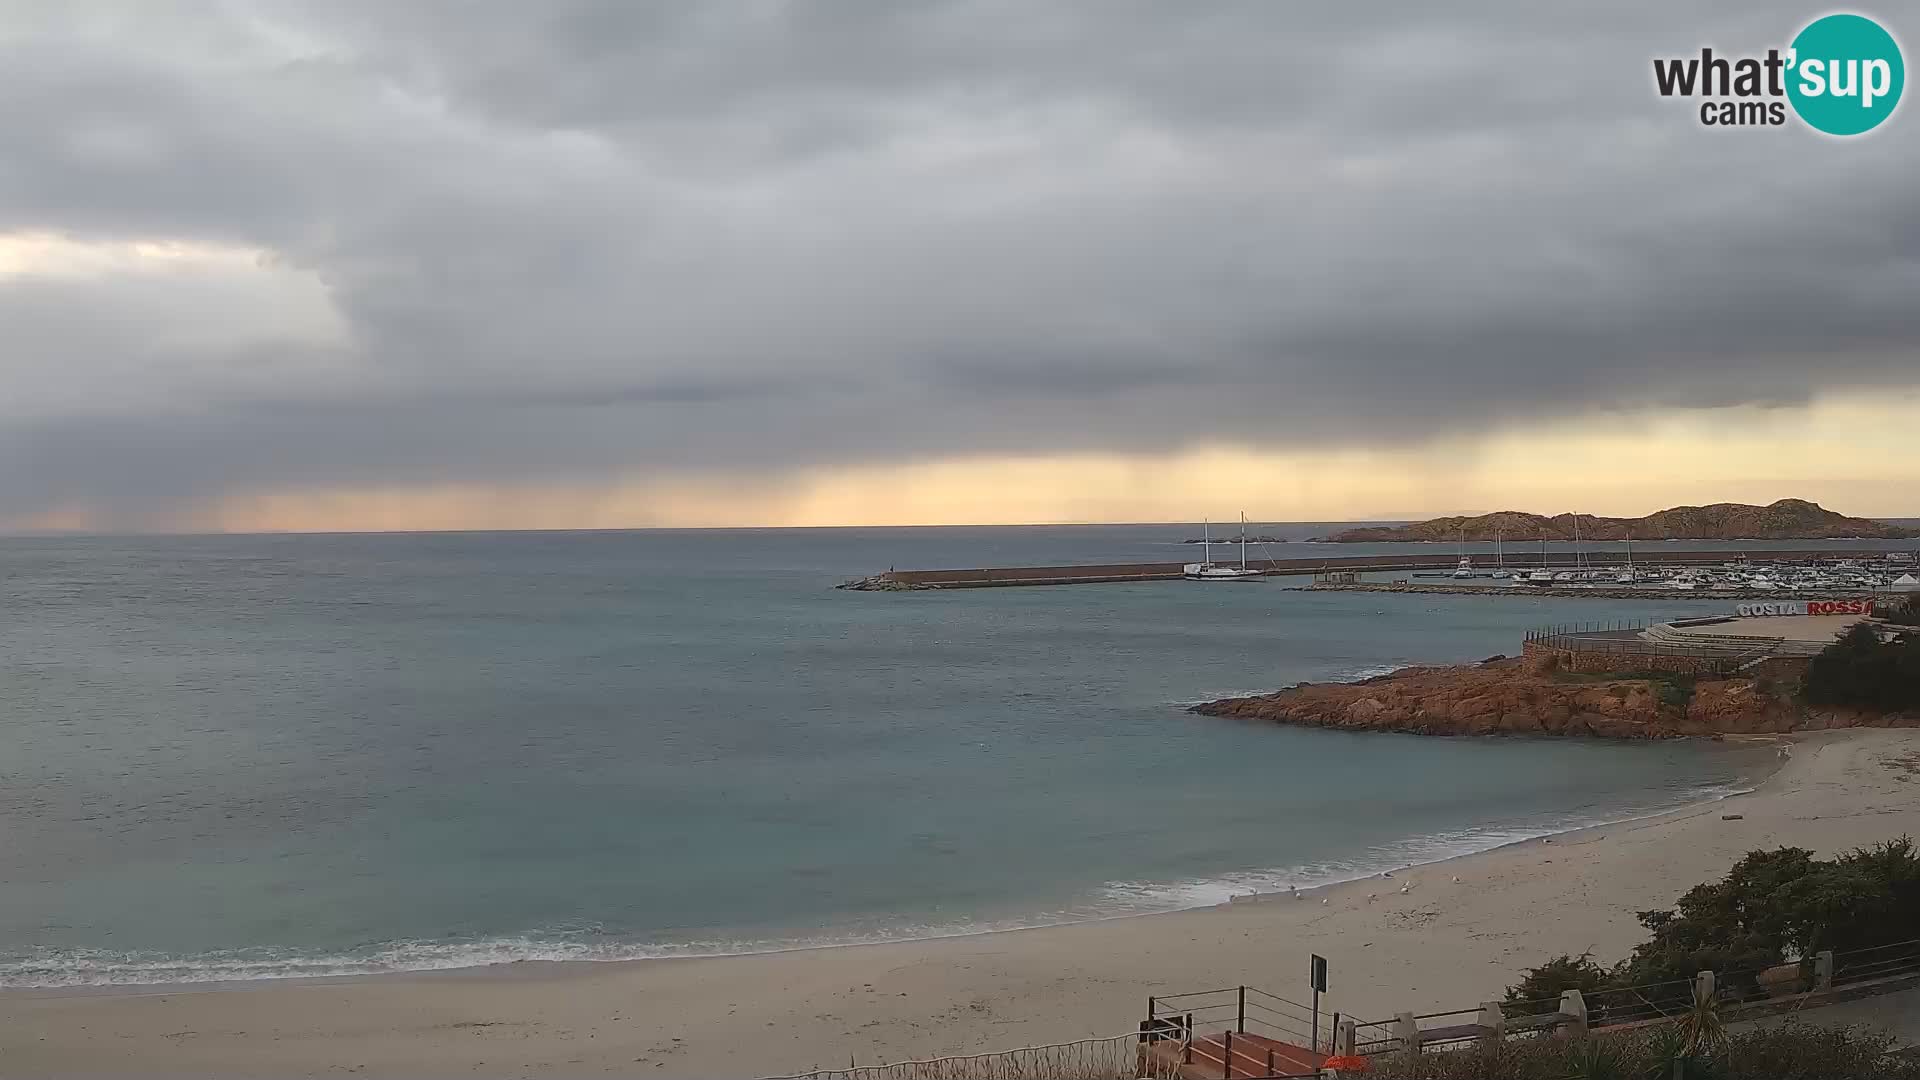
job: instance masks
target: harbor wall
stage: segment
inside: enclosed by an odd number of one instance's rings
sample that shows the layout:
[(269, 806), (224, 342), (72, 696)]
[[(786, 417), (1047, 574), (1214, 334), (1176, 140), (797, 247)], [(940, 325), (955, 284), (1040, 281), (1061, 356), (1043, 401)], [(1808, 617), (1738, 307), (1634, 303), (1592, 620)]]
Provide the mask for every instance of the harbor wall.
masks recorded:
[[(1196, 545), (1191, 558), (1172, 562), (887, 571), (848, 585), (855, 588), (941, 589), (1163, 580), (1178, 579), (1186, 562), (1200, 561), (1201, 553)], [(1274, 575), (1310, 575), (1334, 572), (1385, 572), (1451, 569), (1458, 563), (1458, 554), (1436, 552), (1354, 556), (1319, 556), (1288, 559), (1250, 558), (1247, 566)], [(1640, 562), (1662, 565), (1704, 565), (1748, 559), (1772, 562), (1830, 562), (1843, 559), (1876, 559), (1897, 553), (1891, 549), (1827, 549), (1811, 550), (1754, 551), (1742, 550), (1662, 550)], [(1576, 568), (1576, 552), (1554, 552), (1545, 564), (1550, 568)], [(1531, 568), (1540, 564), (1515, 558), (1509, 566)], [(1589, 562), (1596, 554), (1611, 562), (1621, 553), (1586, 553)], [(1482, 570), (1490, 569), (1491, 564), (1478, 560), (1475, 565)]]

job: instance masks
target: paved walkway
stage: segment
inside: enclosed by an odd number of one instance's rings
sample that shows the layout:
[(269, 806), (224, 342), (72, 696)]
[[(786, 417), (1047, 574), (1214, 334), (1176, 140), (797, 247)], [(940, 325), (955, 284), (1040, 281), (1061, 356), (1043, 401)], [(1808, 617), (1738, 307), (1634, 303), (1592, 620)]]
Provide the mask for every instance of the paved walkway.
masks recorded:
[(1739, 618), (1728, 622), (1699, 627), (1699, 632), (1722, 636), (1750, 636), (1768, 638), (1776, 637), (1802, 641), (1831, 641), (1850, 626), (1864, 620), (1862, 615), (1801, 615)]
[(1905, 1046), (1920, 1047), (1920, 988), (1895, 993), (1807, 1009), (1799, 1012), (1747, 1022), (1755, 1025), (1778, 1024), (1792, 1020), (1830, 1026), (1860, 1026), (1888, 1030)]

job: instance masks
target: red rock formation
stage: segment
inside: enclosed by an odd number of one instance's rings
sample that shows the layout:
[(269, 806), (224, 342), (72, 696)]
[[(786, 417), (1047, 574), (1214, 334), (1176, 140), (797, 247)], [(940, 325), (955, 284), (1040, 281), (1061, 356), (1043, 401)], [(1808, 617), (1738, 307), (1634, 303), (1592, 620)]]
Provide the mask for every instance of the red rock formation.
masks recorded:
[(1803, 729), (1915, 723), (1920, 720), (1837, 713), (1809, 714), (1775, 689), (1744, 678), (1687, 680), (1672, 678), (1580, 676), (1559, 672), (1548, 659), (1492, 661), (1455, 667), (1414, 667), (1355, 683), (1303, 684), (1270, 694), (1220, 700), (1192, 707), (1201, 714), (1338, 729), (1444, 735), (1541, 734), (1637, 739), (1789, 732)]

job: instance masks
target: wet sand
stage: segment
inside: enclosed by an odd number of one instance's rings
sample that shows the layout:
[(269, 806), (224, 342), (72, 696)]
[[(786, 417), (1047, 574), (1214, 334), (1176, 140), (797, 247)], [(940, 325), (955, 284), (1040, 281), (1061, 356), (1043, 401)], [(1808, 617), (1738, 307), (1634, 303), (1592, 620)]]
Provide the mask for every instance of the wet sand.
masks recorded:
[(1495, 995), (1522, 969), (1557, 954), (1591, 950), (1604, 962), (1620, 959), (1643, 935), (1634, 911), (1671, 905), (1688, 887), (1721, 874), (1748, 849), (1793, 844), (1828, 853), (1920, 831), (1920, 729), (1868, 729), (1799, 738), (1786, 765), (1752, 794), (1696, 805), (1659, 818), (1583, 830), (1305, 894), (1162, 915), (947, 939), (745, 956), (573, 964), (531, 963), (459, 972), (231, 985), (0, 993), (0, 1074), (112, 1076), (505, 1076), (614, 1074), (689, 1077), (749, 1076), (1036, 1044), (1133, 1030), (1149, 995), (1246, 983), (1285, 994), (1302, 992), (1310, 952), (1332, 962), (1327, 1009), (1374, 1020), (1404, 1009), (1466, 1008)]

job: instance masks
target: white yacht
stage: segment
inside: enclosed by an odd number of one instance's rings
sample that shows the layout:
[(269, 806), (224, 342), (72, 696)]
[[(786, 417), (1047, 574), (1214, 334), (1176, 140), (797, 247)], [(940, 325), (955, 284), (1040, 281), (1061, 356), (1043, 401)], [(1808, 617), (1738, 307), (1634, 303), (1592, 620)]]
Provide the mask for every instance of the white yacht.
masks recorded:
[(1240, 547), (1240, 562), (1238, 567), (1215, 564), (1211, 560), (1210, 522), (1203, 522), (1203, 561), (1183, 565), (1183, 576), (1190, 580), (1258, 580), (1261, 576), (1261, 571), (1249, 568), (1246, 562), (1246, 542), (1247, 532), (1244, 511), (1241, 516)]
[[(1539, 586), (1552, 586), (1554, 575), (1548, 568), (1547, 542), (1543, 535), (1542, 542), (1541, 564), (1539, 568), (1528, 574), (1526, 579), (1530, 585)], [(1519, 578), (1519, 571), (1515, 570), (1515, 576)]]
[(1451, 577), (1455, 579), (1470, 579), (1474, 577), (1474, 573), (1470, 556), (1465, 552), (1465, 531), (1462, 527), (1460, 534), (1459, 558)]

